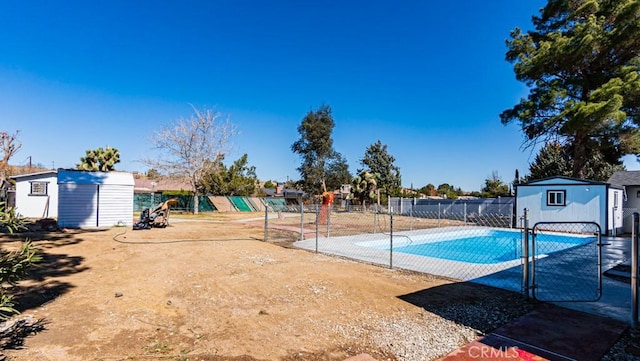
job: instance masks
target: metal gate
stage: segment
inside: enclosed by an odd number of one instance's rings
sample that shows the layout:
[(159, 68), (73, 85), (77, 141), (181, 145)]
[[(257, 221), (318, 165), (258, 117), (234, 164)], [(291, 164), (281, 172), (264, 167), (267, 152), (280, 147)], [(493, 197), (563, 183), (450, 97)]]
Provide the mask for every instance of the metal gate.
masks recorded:
[(536, 300), (557, 302), (568, 301), (596, 301), (600, 299), (602, 293), (601, 228), (596, 222), (539, 222), (534, 225), (531, 234), (531, 240), (528, 257), (531, 267), (531, 294)]

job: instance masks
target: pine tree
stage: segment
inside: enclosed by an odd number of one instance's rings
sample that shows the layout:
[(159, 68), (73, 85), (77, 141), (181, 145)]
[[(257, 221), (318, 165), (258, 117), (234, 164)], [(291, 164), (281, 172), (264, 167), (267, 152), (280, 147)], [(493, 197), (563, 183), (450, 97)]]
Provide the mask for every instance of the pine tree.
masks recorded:
[(401, 186), (401, 180), (400, 169), (394, 164), (395, 159), (387, 150), (387, 145), (378, 140), (377, 142), (372, 144), (366, 149), (364, 157), (360, 162), (364, 168), (362, 169), (377, 175), (378, 184), (377, 185), (384, 197), (390, 196), (399, 193)]
[(302, 165), (297, 168), (301, 176), (301, 184), (303, 189), (314, 194), (320, 194), (328, 191), (327, 178), (327, 173), (331, 164), (339, 164), (342, 160), (342, 155), (334, 150), (333, 145), (333, 140), (331, 136), (335, 125), (332, 114), (331, 108), (325, 104), (315, 111), (309, 111), (303, 119), (301, 123), (297, 128), (301, 138), (292, 144), (291, 148), (294, 153), (299, 154), (302, 159)]
[[(526, 181), (530, 181), (558, 176), (572, 177), (573, 162), (572, 153), (568, 147), (552, 141), (547, 143), (540, 151), (533, 162), (530, 165), (529, 170), (530, 174), (526, 177)], [(610, 163), (605, 161), (604, 157), (598, 150), (594, 150), (590, 155), (583, 169), (584, 179), (599, 181), (607, 181), (614, 172), (620, 170), (624, 170), (624, 166), (619, 161), (615, 163)]]
[(326, 172), (326, 179), (327, 189), (332, 190), (338, 189), (344, 184), (350, 184), (351, 182), (352, 176), (349, 170), (348, 164), (346, 158), (338, 153), (333, 156), (329, 160)]
[(530, 173), (526, 180), (529, 181), (557, 176), (561, 176), (570, 177), (572, 174), (572, 165), (569, 156), (560, 143), (556, 142), (548, 142), (539, 152), (532, 163), (530, 164), (529, 171)]
[(517, 28), (511, 32), (511, 39), (507, 41), (507, 60), (514, 63), (515, 77), (531, 88), (527, 98), (501, 114), (503, 125), (517, 120), (530, 146), (542, 141), (557, 140), (571, 152), (572, 165), (571, 176), (585, 179), (585, 167), (596, 149), (605, 162), (614, 165), (624, 154), (640, 154), (640, 2), (636, 0), (549, 0), (538, 16), (533, 17), (534, 30), (525, 33)]

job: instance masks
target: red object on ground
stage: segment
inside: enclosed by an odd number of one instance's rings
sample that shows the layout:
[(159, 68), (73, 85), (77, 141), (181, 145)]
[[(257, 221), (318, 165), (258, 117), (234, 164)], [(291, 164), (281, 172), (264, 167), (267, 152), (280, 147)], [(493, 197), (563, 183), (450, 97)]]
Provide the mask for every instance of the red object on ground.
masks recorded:
[(439, 361), (462, 361), (495, 360), (527, 361), (562, 360), (599, 361), (620, 337), (627, 327), (626, 323), (606, 317), (594, 315), (545, 303), (540, 305), (529, 313), (502, 326), (491, 333), (468, 344), (444, 357)]

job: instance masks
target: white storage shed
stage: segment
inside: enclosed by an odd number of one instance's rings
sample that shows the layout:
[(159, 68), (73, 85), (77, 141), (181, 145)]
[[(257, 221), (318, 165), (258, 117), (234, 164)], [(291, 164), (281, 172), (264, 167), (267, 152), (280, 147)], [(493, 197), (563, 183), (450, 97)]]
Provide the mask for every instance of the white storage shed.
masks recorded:
[(53, 218), (57, 217), (58, 207), (57, 171), (53, 170), (42, 172), (12, 176), (9, 178), (15, 180), (15, 208), (17, 213), (24, 217), (31, 218)]
[(594, 222), (600, 225), (601, 231), (604, 235), (615, 235), (622, 232), (623, 208), (622, 210), (623, 192), (622, 187), (614, 186), (608, 183), (559, 176), (520, 184), (516, 188), (516, 206), (518, 220), (524, 215), (524, 208), (528, 210), (529, 226), (533, 227), (537, 222)]
[(93, 172), (59, 169), (58, 174), (58, 191), (59, 195), (58, 206), (58, 223), (59, 227), (76, 228), (105, 228), (117, 225), (132, 226), (133, 222), (133, 197), (134, 181), (132, 173), (122, 172)]
[(617, 171), (608, 179), (608, 183), (624, 188), (624, 202), (623, 200), (624, 217), (623, 221), (624, 227), (624, 233), (631, 233), (633, 226), (633, 213), (640, 211), (640, 170), (636, 170), (632, 171)]

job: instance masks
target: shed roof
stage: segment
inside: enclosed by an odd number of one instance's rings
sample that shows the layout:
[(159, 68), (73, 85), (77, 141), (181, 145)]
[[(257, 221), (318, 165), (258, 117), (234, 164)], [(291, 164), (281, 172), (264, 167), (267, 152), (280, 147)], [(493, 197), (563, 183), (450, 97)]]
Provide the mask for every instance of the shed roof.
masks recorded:
[(46, 176), (53, 176), (58, 172), (55, 170), (51, 170), (49, 171), (39, 172), (23, 174), (11, 176), (8, 178), (18, 180), (22, 178), (36, 178)]
[(608, 183), (597, 181), (575, 178), (568, 177), (562, 176), (554, 176), (556, 177), (551, 177), (540, 179), (535, 180), (528, 182), (517, 184), (517, 186), (540, 185), (555, 185), (559, 184), (568, 185), (603, 185), (607, 185)]
[(74, 183), (75, 184), (100, 184), (123, 185), (134, 186), (134, 181), (132, 173), (114, 171), (106, 172), (90, 171), (68, 170), (58, 169), (58, 184)]
[(640, 186), (640, 171), (616, 171), (611, 176), (608, 181), (609, 183), (621, 186)]

